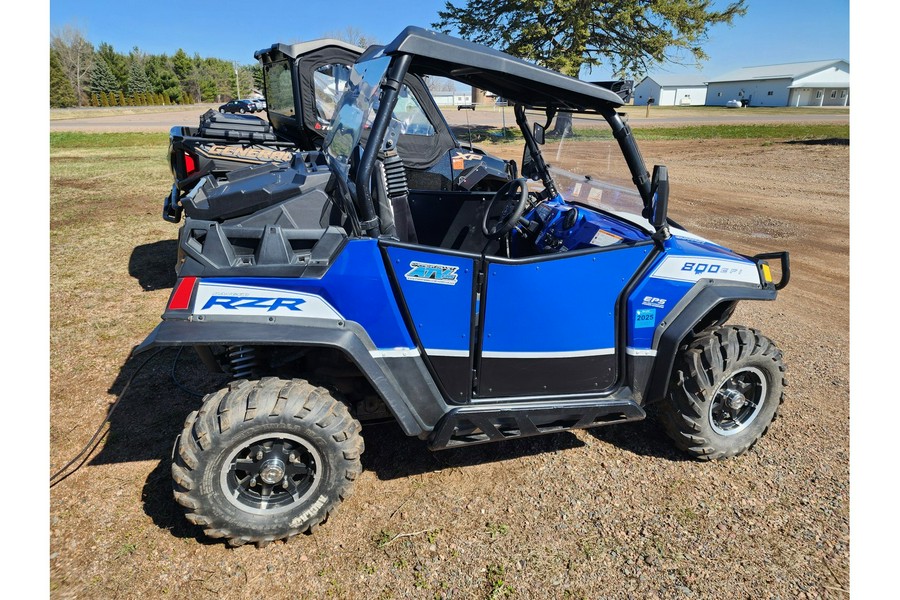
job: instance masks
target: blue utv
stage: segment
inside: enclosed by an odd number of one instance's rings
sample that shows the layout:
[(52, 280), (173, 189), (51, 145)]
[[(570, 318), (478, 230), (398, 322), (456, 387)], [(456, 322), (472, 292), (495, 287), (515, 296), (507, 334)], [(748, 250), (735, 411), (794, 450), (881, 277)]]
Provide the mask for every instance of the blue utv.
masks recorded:
[[(622, 97), (607, 89), (561, 75), (479, 45), (410, 26), (385, 47), (370, 47), (354, 65), (320, 151), (295, 152), (291, 161), (202, 179), (185, 197), (177, 281), (159, 325), (138, 349), (192, 346), (208, 366), (231, 375), (232, 383), (207, 397), (187, 419), (176, 445), (172, 468), (175, 499), (208, 536), (236, 545), (285, 539), (323, 523), (349, 493), (361, 471), (362, 427), (389, 416), (433, 450), (644, 419), (646, 405), (656, 403), (666, 430), (679, 448), (704, 461), (745, 453), (765, 433), (782, 402), (785, 370), (780, 349), (756, 330), (726, 323), (739, 300), (773, 300), (790, 277), (787, 252), (746, 257), (688, 232), (666, 217), (669, 185), (665, 166), (647, 171), (630, 128), (618, 112)], [(512, 103), (524, 148), (513, 178), (496, 191), (416, 189), (408, 185), (404, 163), (417, 160), (396, 143), (408, 124), (396, 109), (406, 75), (447, 77), (497, 94)], [(553, 136), (550, 129), (559, 113), (574, 115), (576, 135)]]

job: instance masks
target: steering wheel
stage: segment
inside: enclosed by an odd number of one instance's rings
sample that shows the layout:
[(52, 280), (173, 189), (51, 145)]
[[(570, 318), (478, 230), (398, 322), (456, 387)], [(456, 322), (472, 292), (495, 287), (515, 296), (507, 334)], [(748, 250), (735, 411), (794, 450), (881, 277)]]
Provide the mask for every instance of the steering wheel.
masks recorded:
[[(523, 215), (528, 197), (527, 181), (523, 177), (504, 184), (495, 194), (486, 208), (482, 224), (482, 233), (490, 239), (499, 239), (512, 230)], [(491, 228), (487, 225), (492, 206), (499, 199), (506, 202), (499, 219)]]

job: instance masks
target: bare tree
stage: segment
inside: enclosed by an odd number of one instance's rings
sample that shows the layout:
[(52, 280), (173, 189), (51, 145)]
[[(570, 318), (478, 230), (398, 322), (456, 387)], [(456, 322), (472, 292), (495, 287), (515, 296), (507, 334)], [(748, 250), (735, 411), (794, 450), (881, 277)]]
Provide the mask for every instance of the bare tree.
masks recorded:
[(70, 82), (77, 97), (78, 104), (81, 105), (85, 102), (87, 97), (85, 91), (88, 85), (88, 74), (93, 62), (94, 49), (92, 45), (85, 37), (81, 30), (73, 25), (66, 25), (52, 33), (50, 43), (51, 49), (56, 52), (63, 70)]
[(333, 38), (353, 44), (364, 49), (371, 45), (379, 43), (376, 37), (369, 34), (365, 33), (353, 26), (346, 26), (343, 30), (326, 32), (324, 36), (328, 38)]
[(452, 81), (443, 77), (438, 77), (426, 76), (425, 80), (430, 91), (435, 92), (455, 91), (456, 87)]

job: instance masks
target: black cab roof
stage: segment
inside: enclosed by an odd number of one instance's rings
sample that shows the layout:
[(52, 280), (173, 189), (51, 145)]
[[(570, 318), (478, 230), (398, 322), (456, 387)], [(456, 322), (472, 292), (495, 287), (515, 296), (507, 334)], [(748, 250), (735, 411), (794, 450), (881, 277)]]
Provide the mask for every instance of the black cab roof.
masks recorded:
[(410, 25), (383, 49), (386, 55), (407, 54), (413, 57), (410, 70), (421, 75), (443, 76), (493, 92), (516, 103), (539, 109), (553, 108), (564, 111), (597, 112), (623, 105), (623, 100), (619, 95), (603, 87), (566, 76), (488, 47)]

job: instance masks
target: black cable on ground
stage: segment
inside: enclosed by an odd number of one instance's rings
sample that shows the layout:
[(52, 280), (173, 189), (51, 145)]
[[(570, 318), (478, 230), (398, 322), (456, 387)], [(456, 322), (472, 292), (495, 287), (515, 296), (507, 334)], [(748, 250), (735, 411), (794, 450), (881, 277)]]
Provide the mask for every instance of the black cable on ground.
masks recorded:
[(181, 345), (173, 361), (171, 373), (171, 380), (179, 389), (188, 394), (197, 397), (204, 397), (204, 394), (190, 390), (179, 382), (176, 376), (176, 369), (178, 361), (185, 347)]
[[(107, 415), (101, 423), (92, 437), (79, 453), (55, 473), (50, 477), (50, 489), (59, 483), (74, 473), (80, 468), (102, 439), (101, 432), (126, 393), (133, 380), (142, 369), (154, 358), (161, 353), (163, 349), (161, 348), (148, 357), (136, 370), (131, 376), (120, 394), (111, 407)], [(84, 456), (84, 460), (77, 465), (75, 469), (61, 476), (64, 472)]]

